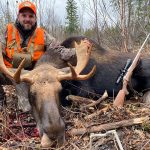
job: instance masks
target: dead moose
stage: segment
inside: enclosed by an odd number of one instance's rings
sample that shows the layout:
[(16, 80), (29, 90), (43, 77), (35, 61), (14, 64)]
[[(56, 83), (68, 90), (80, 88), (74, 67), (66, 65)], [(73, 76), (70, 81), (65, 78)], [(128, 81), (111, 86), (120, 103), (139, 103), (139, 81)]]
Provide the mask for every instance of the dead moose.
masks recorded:
[[(96, 67), (96, 72), (94, 76), (87, 80), (83, 81), (63, 81), (62, 86), (63, 86), (62, 95), (63, 99), (69, 94), (82, 96), (85, 97), (89, 97), (97, 99), (101, 95), (103, 94), (106, 89), (110, 98), (111, 97), (116, 96), (119, 91), (122, 87), (122, 82), (116, 84), (118, 77), (121, 73), (126, 64), (128, 59), (129, 59), (133, 60), (136, 54), (137, 53), (127, 53), (118, 51), (110, 50), (106, 50), (97, 44), (95, 41), (91, 40), (94, 46), (93, 45), (93, 50), (90, 58), (88, 66), (84, 69), (83, 73), (87, 73), (95, 63)], [(133, 73), (128, 89), (130, 94), (127, 98), (130, 98), (131, 96), (142, 97), (144, 101), (150, 103), (150, 91), (149, 93), (150, 87), (150, 62), (149, 55), (147, 54), (143, 54), (136, 68)], [(62, 42), (63, 43), (61, 44), (67, 48), (72, 47), (74, 41), (78, 42), (85, 37), (80, 36), (76, 37), (71, 37)]]
[(58, 141), (58, 144), (61, 145), (65, 140), (65, 125), (63, 119), (61, 118), (60, 111), (60, 107), (59, 94), (62, 89), (62, 87), (60, 81), (65, 80), (85, 80), (89, 78), (94, 74), (95, 70), (95, 65), (93, 68), (88, 74), (84, 75), (80, 75), (80, 74), (87, 64), (91, 53), (92, 45), (89, 41), (85, 40), (84, 40), (79, 44), (75, 43), (76, 54), (77, 58), (77, 64), (74, 68), (69, 62), (68, 64), (70, 68), (71, 69), (68, 68), (70, 71), (66, 73), (60, 69), (58, 69), (54, 67), (49, 63), (43, 61), (39, 61), (43, 63), (41, 63), (36, 66), (32, 71), (28, 71), (25, 73), (20, 75), (22, 69), (24, 65), (25, 59), (23, 60), (15, 73), (13, 73), (13, 70), (8, 70), (4, 64), (3, 61), (2, 54), (1, 52), (0, 61), (0, 70), (9, 78), (14, 81), (21, 84), (17, 85), (14, 82), (14, 85), (18, 86), (22, 86), (21, 82), (23, 82), (23, 87), (24, 85), (23, 92), (23, 93), (27, 93), (31, 107), (32, 112), (37, 124), (41, 138), (41, 144), (43, 147), (47, 147), (51, 145), (51, 141), (50, 139), (55, 137)]
[[(45, 53), (37, 63), (33, 70), (24, 74), (24, 73), (19, 77), (20, 68), (15, 74), (8, 71), (2, 62), (0, 62), (1, 66), (1, 70), (11, 79), (13, 75), (16, 81), (25, 81), (16, 86), (16, 91), (20, 97), (20, 100), (23, 100), (23, 103), (29, 96), (29, 99), (32, 109), (33, 114), (35, 118), (40, 131), (42, 137), (41, 142), (44, 147), (50, 145), (50, 138), (52, 134), (56, 135), (60, 139), (63, 139), (64, 135), (64, 125), (63, 121), (60, 116), (59, 107), (59, 93), (61, 99), (65, 99), (68, 94), (78, 95), (80, 96), (96, 98), (100, 96), (106, 89), (110, 97), (111, 96), (115, 96), (122, 87), (121, 81), (118, 85), (115, 84), (121, 69), (123, 69), (126, 62), (128, 58), (134, 59), (135, 54), (131, 53), (123, 53), (116, 51), (108, 51), (98, 45), (92, 40), (90, 40), (94, 45), (87, 67), (83, 71), (84, 66), (82, 66), (87, 60), (77, 53), (78, 61), (75, 70), (81, 70), (76, 74), (72, 66), (70, 66), (72, 74), (71, 73), (67, 74), (72, 81), (66, 80), (66, 76), (65, 72), (69, 69), (62, 69), (60, 74), (57, 73), (61, 70), (55, 68), (62, 68), (66, 66), (66, 63), (59, 59), (59, 51), (56, 50), (56, 54), (52, 54), (53, 51), (50, 50), (45, 52)], [(150, 61), (149, 56), (144, 56), (139, 63), (134, 72), (131, 81), (129, 89), (130, 89), (130, 94), (141, 94), (142, 91), (147, 99), (150, 95), (148, 91), (150, 86)], [(74, 41), (79, 42), (86, 37), (72, 37), (65, 40), (61, 45), (67, 48), (71, 48), (74, 47)], [(91, 73), (86, 76), (81, 76), (86, 78), (90, 76), (94, 71), (90, 72), (94, 64), (97, 67), (96, 71), (94, 75), (87, 80), (81, 81), (77, 80), (80, 73), (84, 74)], [(71, 63), (75, 64), (77, 59), (75, 57), (71, 59), (75, 61), (71, 62)], [(80, 63), (83, 69), (79, 69)], [(55, 123), (55, 126), (50, 126)], [(76, 44), (77, 48), (78, 51), (78, 46)], [(61, 144), (62, 140), (60, 140)]]

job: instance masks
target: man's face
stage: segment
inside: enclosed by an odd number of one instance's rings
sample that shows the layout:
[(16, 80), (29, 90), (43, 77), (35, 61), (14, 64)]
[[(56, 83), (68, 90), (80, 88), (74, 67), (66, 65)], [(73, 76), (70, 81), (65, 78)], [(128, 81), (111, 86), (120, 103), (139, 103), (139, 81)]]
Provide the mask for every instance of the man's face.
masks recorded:
[(21, 10), (18, 15), (18, 18), (17, 18), (19, 22), (24, 28), (25, 30), (29, 30), (35, 25), (36, 21), (36, 16), (31, 9), (27, 8), (25, 8)]

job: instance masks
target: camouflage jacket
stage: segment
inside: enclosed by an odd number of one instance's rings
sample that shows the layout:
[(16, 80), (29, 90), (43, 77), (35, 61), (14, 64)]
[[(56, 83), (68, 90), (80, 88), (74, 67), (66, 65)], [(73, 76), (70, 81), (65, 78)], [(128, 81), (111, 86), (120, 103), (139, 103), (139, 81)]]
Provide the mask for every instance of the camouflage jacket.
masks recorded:
[[(54, 65), (55, 63), (60, 65), (60, 63), (68, 61), (72, 62), (72, 58), (75, 58), (75, 49), (71, 48), (71, 49), (66, 48), (62, 46), (60, 46), (60, 42), (57, 40), (46, 31), (45, 30), (44, 38), (45, 48), (45, 52), (48, 51), (52, 51), (49, 53), (51, 53), (53, 60), (51, 60)], [(4, 31), (6, 31), (4, 35), (2, 37), (1, 35), (2, 50), (3, 54), (7, 53), (5, 51), (7, 40), (7, 30)], [(21, 43), (20, 41), (21, 45), (23, 41), (23, 37), (21, 36), (20, 36), (21, 38)], [(30, 38), (30, 36), (29, 36), (26, 41), (27, 44)], [(60, 61), (61, 62), (56, 62), (56, 61)], [(64, 66), (63, 64), (62, 67)], [(59, 66), (58, 68), (60, 68)]]

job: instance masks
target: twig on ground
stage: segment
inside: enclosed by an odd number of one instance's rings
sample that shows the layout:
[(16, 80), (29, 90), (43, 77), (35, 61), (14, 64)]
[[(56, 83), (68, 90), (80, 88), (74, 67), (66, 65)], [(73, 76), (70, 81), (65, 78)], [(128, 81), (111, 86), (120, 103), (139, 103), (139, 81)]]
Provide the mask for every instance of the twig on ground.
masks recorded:
[(90, 119), (105, 112), (109, 109), (110, 109), (111, 106), (108, 104), (107, 106), (100, 110), (96, 111), (96, 112), (86, 116), (86, 117), (83, 118), (85, 119)]
[(149, 140), (142, 146), (141, 150), (144, 150), (145, 146), (149, 144), (150, 142), (150, 140)]
[(77, 145), (73, 143), (69, 143), (77, 150), (80, 150), (78, 146), (75, 146)]
[(148, 119), (149, 121), (149, 117), (147, 115), (146, 117), (134, 118), (136, 119), (123, 120), (119, 122), (110, 123), (104, 124), (98, 126), (94, 126), (90, 128), (84, 128), (76, 129), (72, 129), (69, 133), (72, 135), (80, 135), (85, 133), (100, 132), (104, 130), (108, 130), (115, 129), (122, 127), (130, 126), (138, 124), (142, 124), (142, 123), (147, 121)]
[(10, 131), (12, 134), (13, 135), (19, 140), (22, 141), (22, 139), (20, 138), (7, 127), (5, 126), (1, 123), (0, 122), (0, 126), (1, 126)]
[(73, 101), (71, 102), (76, 102), (80, 103), (87, 104), (95, 102), (94, 100), (83, 97), (71, 95), (69, 95), (65, 98), (68, 100)]
[(102, 94), (102, 98), (101, 96), (98, 100), (91, 103), (85, 106), (83, 106), (79, 109), (81, 110), (91, 107), (98, 105), (100, 103), (107, 98), (108, 98), (108, 94), (106, 90), (103, 95)]

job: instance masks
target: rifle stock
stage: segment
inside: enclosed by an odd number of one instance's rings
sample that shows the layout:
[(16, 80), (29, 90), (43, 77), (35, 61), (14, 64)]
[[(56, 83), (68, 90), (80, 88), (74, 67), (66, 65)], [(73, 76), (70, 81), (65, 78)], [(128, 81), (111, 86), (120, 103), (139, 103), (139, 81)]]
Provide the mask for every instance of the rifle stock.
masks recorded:
[(113, 103), (114, 108), (115, 107), (119, 107), (117, 108), (122, 107), (123, 107), (124, 102), (126, 94), (127, 96), (129, 92), (128, 93), (127, 86), (129, 81), (131, 77), (133, 72), (137, 65), (139, 61), (141, 54), (142, 51), (144, 46), (150, 35), (150, 33), (149, 33), (146, 38), (138, 52), (133, 61), (131, 65), (128, 69), (127, 72), (123, 78), (123, 84), (122, 88), (118, 93)]

